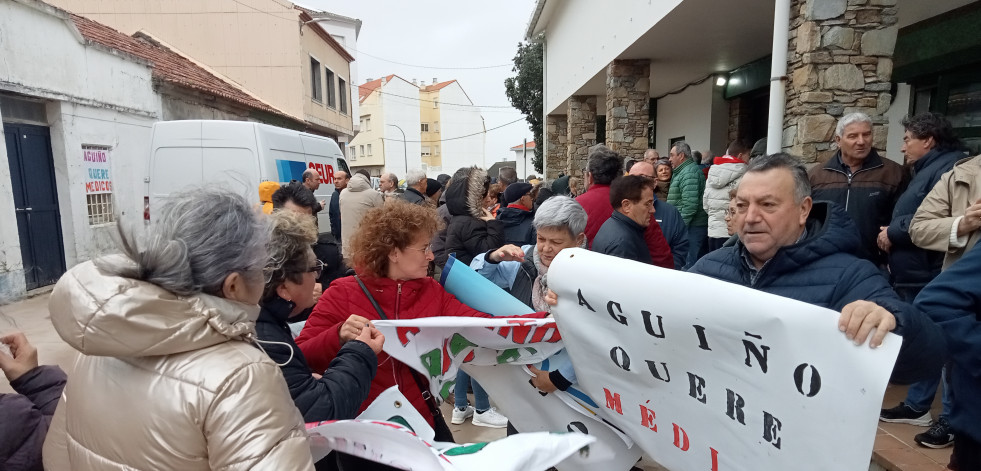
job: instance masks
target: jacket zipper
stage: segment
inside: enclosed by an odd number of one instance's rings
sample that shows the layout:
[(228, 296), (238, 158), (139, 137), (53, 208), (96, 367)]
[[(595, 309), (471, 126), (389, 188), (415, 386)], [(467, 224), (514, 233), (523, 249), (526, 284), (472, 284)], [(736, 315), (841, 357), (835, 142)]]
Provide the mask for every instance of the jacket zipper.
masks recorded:
[(398, 319), (399, 310), (400, 304), (400, 298), (402, 290), (402, 284), (400, 281), (397, 285), (397, 295), (395, 307), (395, 318)]
[(845, 208), (843, 208), (847, 211), (849, 207), (850, 199), (851, 186), (854, 175), (861, 172), (878, 168), (882, 166), (882, 163), (873, 167), (867, 168), (868, 169), (863, 168), (851, 173), (846, 173), (840, 170), (836, 169), (828, 169), (845, 175), (847, 179), (846, 199)]

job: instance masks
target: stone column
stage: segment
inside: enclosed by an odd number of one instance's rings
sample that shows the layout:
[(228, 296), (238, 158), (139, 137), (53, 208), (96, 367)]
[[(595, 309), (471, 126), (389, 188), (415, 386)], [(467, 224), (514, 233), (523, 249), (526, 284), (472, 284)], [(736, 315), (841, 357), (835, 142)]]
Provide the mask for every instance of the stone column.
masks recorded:
[(838, 119), (851, 112), (864, 112), (873, 119), (874, 146), (884, 154), (887, 135), (887, 118), (883, 115), (889, 108), (891, 97), (892, 58), (898, 33), (896, 0), (794, 0), (791, 7), (792, 16), (790, 28), (787, 103), (784, 125), (783, 148), (795, 155), (802, 156), (805, 162), (824, 162), (834, 154), (833, 133)]
[(650, 120), (650, 60), (615, 60), (607, 67), (606, 124), (606, 145), (626, 158), (641, 159), (648, 146), (648, 124)]
[(545, 135), (546, 145), (544, 158), (546, 162), (544, 166), (546, 179), (553, 179), (558, 177), (559, 173), (565, 172), (567, 168), (568, 156), (568, 121), (566, 115), (546, 115)]
[(586, 162), (588, 155), (588, 148), (596, 144), (596, 112), (597, 100), (596, 96), (574, 95), (568, 99), (567, 106), (567, 157), (566, 174), (572, 176), (581, 176), (582, 170), (586, 168)]

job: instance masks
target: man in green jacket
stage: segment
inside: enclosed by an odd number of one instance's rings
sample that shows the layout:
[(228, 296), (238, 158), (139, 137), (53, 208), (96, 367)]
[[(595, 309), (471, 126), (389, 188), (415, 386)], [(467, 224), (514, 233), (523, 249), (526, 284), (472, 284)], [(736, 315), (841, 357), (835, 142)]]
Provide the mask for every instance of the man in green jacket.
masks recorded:
[(702, 205), (702, 198), (706, 183), (704, 175), (700, 168), (692, 159), (692, 152), (690, 147), (685, 141), (678, 141), (670, 148), (669, 159), (674, 170), (669, 189), (667, 201), (678, 209), (687, 228), (689, 241), (689, 251), (684, 269), (688, 269), (704, 254), (707, 237), (708, 217)]

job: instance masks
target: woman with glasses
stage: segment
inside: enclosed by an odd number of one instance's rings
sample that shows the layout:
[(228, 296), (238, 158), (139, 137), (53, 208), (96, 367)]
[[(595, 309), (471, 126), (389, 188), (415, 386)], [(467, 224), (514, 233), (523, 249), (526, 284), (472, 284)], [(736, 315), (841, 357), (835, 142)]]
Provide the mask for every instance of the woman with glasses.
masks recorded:
[(326, 369), (311, 371), (303, 354), (295, 343), (288, 324), (290, 318), (298, 315), (315, 304), (313, 287), (325, 267), (314, 255), (311, 245), (317, 238), (317, 229), (312, 219), (308, 216), (289, 211), (276, 211), (269, 217), (272, 227), (272, 235), (268, 245), (269, 261), (266, 268), (271, 277), (265, 285), (256, 326), (259, 343), (272, 360), (280, 366), (294, 403), (303, 416), (305, 422), (348, 419), (355, 417), (361, 404), (368, 395), (370, 385), (376, 371), (378, 360), (376, 356), (381, 350), (385, 338), (374, 328), (363, 329), (358, 336), (344, 343)]
[[(336, 280), (321, 297), (296, 341), (314, 371), (325, 371), (344, 346), (371, 328), (371, 321), (381, 319), (410, 319), (438, 316), (490, 317), (461, 303), (435, 280), (427, 276), (429, 263), (434, 257), (430, 243), (437, 229), (436, 211), (431, 208), (397, 201), (368, 212), (351, 240), (351, 257), (356, 275)], [(428, 378), (382, 352), (378, 356), (378, 371), (371, 385), (368, 399), (361, 403), (362, 409), (368, 406), (378, 395), (389, 387), (396, 386), (435, 429), (437, 441), (452, 441), (452, 435), (429, 391)], [(546, 313), (536, 313), (526, 317), (544, 317)]]
[(163, 469), (184, 470), (229, 469), (314, 469), (301, 415), (290, 399), (278, 367), (254, 345), (256, 320), (263, 291), (269, 229), (264, 217), (257, 214), (243, 196), (219, 189), (204, 189), (170, 195), (144, 239), (139, 241), (120, 227), (121, 253), (76, 265), (59, 280), (50, 297), (51, 322), (61, 338), (79, 352), (60, 400), (43, 447), (44, 468), (55, 470)]

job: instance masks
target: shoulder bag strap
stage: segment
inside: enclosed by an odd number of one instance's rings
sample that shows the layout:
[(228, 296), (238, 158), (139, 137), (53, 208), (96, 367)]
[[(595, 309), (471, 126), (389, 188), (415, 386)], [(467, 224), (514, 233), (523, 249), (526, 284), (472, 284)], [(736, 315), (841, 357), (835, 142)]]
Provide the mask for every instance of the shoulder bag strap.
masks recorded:
[[(429, 407), (430, 411), (434, 416), (440, 413), (436, 402), (429, 389), (428, 381), (412, 368), (409, 368), (414, 380), (421, 392), (424, 399)], [(355, 275), (356, 280), (381, 319), (388, 320), (387, 316), (381, 308), (359, 276)]]

